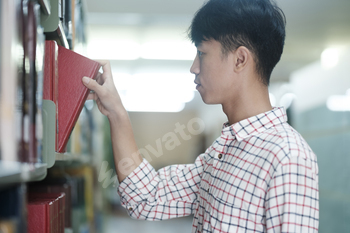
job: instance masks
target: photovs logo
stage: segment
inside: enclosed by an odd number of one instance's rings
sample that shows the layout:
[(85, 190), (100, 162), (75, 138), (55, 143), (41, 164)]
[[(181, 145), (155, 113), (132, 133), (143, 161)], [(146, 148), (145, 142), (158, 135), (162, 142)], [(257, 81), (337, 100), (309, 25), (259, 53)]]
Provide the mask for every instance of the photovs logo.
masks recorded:
[[(191, 139), (193, 135), (198, 135), (205, 131), (205, 124), (203, 120), (199, 118), (192, 118), (186, 125), (176, 122), (174, 131), (166, 133), (160, 138), (155, 141), (155, 147), (149, 144), (132, 154), (131, 157), (122, 159), (117, 165), (118, 171), (126, 175), (132, 173), (131, 167), (134, 163), (134, 159), (140, 154), (149, 162), (153, 161), (153, 157), (158, 158), (164, 155), (164, 151), (170, 151), (181, 145), (180, 137), (183, 141), (187, 141)], [(101, 187), (106, 188), (110, 185), (116, 186), (118, 179), (113, 169), (108, 169), (109, 162), (103, 161), (101, 165), (98, 181), (103, 183)]]

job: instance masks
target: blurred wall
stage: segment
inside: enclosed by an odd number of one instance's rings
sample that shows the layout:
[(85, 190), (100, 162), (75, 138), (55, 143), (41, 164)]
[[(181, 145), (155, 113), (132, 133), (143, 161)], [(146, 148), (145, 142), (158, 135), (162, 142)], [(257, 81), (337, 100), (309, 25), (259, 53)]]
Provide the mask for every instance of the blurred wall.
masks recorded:
[[(317, 155), (319, 167), (319, 184), (320, 220), (319, 233), (344, 232), (349, 232), (350, 226), (350, 148), (350, 111), (331, 111), (327, 102), (331, 96), (337, 95), (345, 98), (346, 92), (350, 87), (350, 49), (344, 51), (340, 54), (338, 64), (331, 68), (324, 68), (320, 62), (316, 62), (304, 68), (293, 73), (291, 77), (291, 84), (296, 97), (291, 108), (293, 125), (303, 136)], [(346, 105), (350, 106), (350, 102), (342, 104)]]
[[(203, 131), (197, 122), (198, 118), (198, 114), (194, 111), (187, 110), (177, 113), (156, 113), (134, 112), (130, 112), (129, 114), (134, 132), (136, 142), (140, 151), (142, 148), (143, 155), (152, 165), (156, 170), (167, 165), (176, 164), (182, 164), (193, 163), (196, 157), (201, 153), (203, 153)], [(179, 133), (182, 131), (184, 136)]]

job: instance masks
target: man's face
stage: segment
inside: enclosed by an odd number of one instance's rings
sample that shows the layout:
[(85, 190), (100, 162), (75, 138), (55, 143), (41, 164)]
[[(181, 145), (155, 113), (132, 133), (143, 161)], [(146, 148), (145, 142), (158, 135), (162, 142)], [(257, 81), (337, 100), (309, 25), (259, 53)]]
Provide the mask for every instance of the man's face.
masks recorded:
[(204, 41), (199, 45), (197, 47), (197, 54), (190, 70), (195, 76), (195, 82), (197, 85), (197, 89), (201, 96), (204, 102), (208, 104), (223, 104), (224, 102), (229, 100), (232, 95), (237, 95), (235, 89), (237, 89), (236, 85), (232, 85), (235, 83), (234, 62), (234, 54), (229, 52), (227, 56), (222, 54), (222, 46), (218, 41), (214, 40), (207, 40), (209, 41)]

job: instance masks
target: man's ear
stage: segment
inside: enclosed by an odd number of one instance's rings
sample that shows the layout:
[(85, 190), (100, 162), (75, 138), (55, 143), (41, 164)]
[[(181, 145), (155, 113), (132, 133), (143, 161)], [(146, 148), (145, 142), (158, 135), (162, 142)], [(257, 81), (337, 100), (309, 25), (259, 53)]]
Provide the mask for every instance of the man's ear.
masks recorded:
[(238, 47), (234, 53), (235, 53), (234, 68), (236, 72), (239, 72), (244, 69), (247, 65), (247, 64), (251, 59), (251, 54), (249, 50), (245, 47), (243, 46)]

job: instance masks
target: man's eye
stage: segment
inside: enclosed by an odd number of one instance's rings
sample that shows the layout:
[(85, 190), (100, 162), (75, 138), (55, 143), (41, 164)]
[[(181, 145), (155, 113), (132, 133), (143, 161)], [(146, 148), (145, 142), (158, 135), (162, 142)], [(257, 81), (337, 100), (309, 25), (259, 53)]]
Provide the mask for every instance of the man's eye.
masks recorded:
[(201, 57), (203, 53), (204, 52), (198, 51), (197, 52), (199, 57)]

